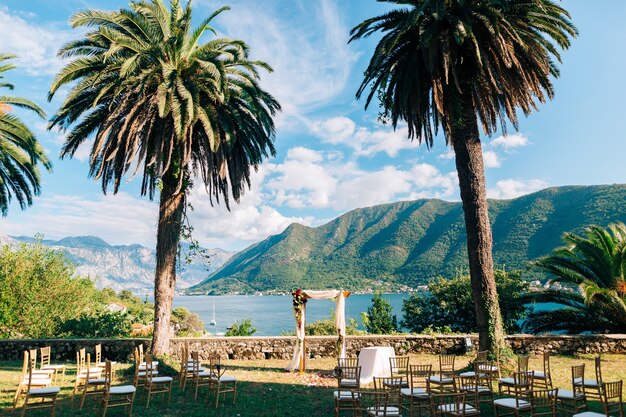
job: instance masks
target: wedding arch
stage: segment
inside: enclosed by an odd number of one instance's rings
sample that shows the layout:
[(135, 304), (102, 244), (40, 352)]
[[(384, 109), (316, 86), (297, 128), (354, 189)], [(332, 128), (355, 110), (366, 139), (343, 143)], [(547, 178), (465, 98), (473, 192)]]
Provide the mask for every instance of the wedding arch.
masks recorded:
[(350, 294), (350, 292), (338, 290), (315, 291), (298, 289), (292, 293), (293, 297), (293, 309), (296, 322), (296, 342), (292, 359), (286, 370), (292, 371), (299, 368), (301, 373), (306, 369), (305, 342), (305, 327), (306, 305), (308, 299), (331, 299), (336, 301), (336, 309), (335, 314), (337, 333), (338, 331), (337, 350), (338, 357), (345, 357), (346, 351), (346, 347), (345, 336), (346, 332), (345, 309), (345, 300)]

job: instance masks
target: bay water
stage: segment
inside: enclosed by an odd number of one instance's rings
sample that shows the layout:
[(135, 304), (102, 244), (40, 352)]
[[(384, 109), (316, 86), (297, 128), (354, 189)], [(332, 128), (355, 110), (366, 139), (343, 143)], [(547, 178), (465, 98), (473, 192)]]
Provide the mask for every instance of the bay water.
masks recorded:
[[(205, 329), (212, 334), (222, 334), (236, 321), (240, 322), (249, 317), (257, 330), (255, 336), (278, 336), (285, 332), (295, 332), (295, 320), (293, 315), (291, 295), (278, 296), (226, 295), (224, 296), (175, 296), (173, 303), (174, 308), (183, 306), (193, 313), (197, 313), (205, 324)], [(351, 294), (346, 300), (346, 320), (351, 318), (357, 320), (360, 329), (365, 330), (360, 320), (361, 312), (366, 312), (371, 305), (372, 294)], [(309, 323), (330, 317), (335, 308), (335, 302), (331, 300), (308, 300), (306, 308), (306, 322)], [(410, 294), (383, 294), (384, 298), (388, 299), (393, 308), (393, 314), (397, 315), (398, 321), (402, 318), (402, 301), (408, 298)], [(215, 319), (216, 325), (210, 325), (213, 315), (213, 305), (215, 305)]]

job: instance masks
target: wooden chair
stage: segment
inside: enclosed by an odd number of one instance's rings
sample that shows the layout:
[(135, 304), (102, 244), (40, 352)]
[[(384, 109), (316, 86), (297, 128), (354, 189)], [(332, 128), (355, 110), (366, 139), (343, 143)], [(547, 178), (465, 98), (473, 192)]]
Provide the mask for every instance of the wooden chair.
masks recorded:
[(163, 401), (165, 401), (166, 393), (168, 398), (168, 404), (171, 403), (171, 397), (173, 378), (168, 376), (163, 376), (159, 377), (153, 375), (153, 367), (152, 369), (153, 358), (151, 354), (145, 354), (146, 372), (146, 379), (145, 386), (147, 389), (147, 397), (146, 409), (149, 405), (150, 401), (152, 395), (162, 393), (163, 395)]
[(455, 355), (439, 355), (439, 374), (430, 376), (428, 379), (428, 386), (429, 392), (434, 392), (455, 391), (455, 382), (454, 378), (455, 366)]
[(340, 367), (354, 367), (358, 366), (358, 358), (356, 357), (345, 357), (341, 358), (337, 358), (337, 366)]
[(530, 400), (531, 409), (530, 413), (532, 417), (556, 417), (556, 412), (558, 389), (551, 389), (535, 390), (531, 391)]
[(594, 362), (595, 373), (596, 379), (583, 379), (582, 383), (578, 385), (582, 385), (583, 391), (587, 399), (592, 399), (600, 401), (602, 400), (602, 394), (601, 390), (602, 382), (601, 356), (599, 355), (595, 357)]
[(551, 373), (550, 366), (550, 354), (548, 351), (544, 351), (542, 355), (543, 371), (534, 371), (533, 377), (534, 379), (533, 384), (534, 388), (540, 388), (546, 390), (550, 390), (552, 387)]
[[(27, 409), (44, 408), (51, 408), (50, 415), (54, 416), (56, 400), (57, 396), (61, 388), (51, 386), (52, 382), (50, 378), (37, 377), (33, 372), (32, 364), (29, 351), (23, 351), (23, 366), (22, 373), (14, 399), (13, 406), (13, 412), (17, 407), (17, 405), (22, 395), (25, 395), (25, 401), (22, 407), (22, 415), (23, 417)], [(32, 403), (29, 401), (39, 399), (42, 401)]]
[(62, 382), (65, 382), (66, 365), (62, 364), (50, 364), (51, 354), (51, 347), (47, 346), (40, 349), (40, 370), (44, 370), (46, 371), (53, 370), (53, 383), (57, 381), (58, 374), (62, 374)]
[(209, 392), (207, 392), (207, 402), (210, 390), (216, 392), (215, 407), (218, 408), (220, 395), (225, 395), (230, 392), (232, 393), (233, 405), (236, 401), (237, 385), (236, 377), (225, 375), (226, 368), (221, 363), (221, 357), (217, 354), (211, 354), (209, 357), (209, 371), (211, 375), (211, 383), (209, 387)]
[(81, 400), (80, 404), (79, 409), (82, 409), (84, 403), (87, 396), (99, 396), (104, 393), (105, 389), (106, 378), (101, 377), (102, 368), (96, 367), (99, 371), (97, 372), (98, 378), (93, 378), (90, 370), (94, 368), (91, 367), (91, 355), (87, 353), (86, 364), (86, 372), (85, 377), (82, 384), (79, 386), (82, 390)]
[(391, 377), (379, 377), (373, 376), (374, 389), (377, 391), (384, 391), (388, 392), (387, 404), (390, 406), (393, 406), (400, 409), (401, 400), (401, 388), (407, 386), (408, 388), (408, 384), (403, 376)]
[(571, 382), (572, 390), (559, 389), (557, 393), (557, 412), (560, 412), (569, 415), (575, 414), (584, 409), (587, 409), (587, 401), (582, 383), (584, 379), (585, 366), (583, 363), (582, 365), (571, 366)]
[(103, 392), (101, 405), (102, 411), (102, 417), (105, 417), (107, 412), (108, 408), (124, 406), (124, 407), (128, 407), (128, 416), (132, 416), (132, 411), (134, 400), (136, 393), (136, 389), (134, 385), (113, 386), (111, 385), (112, 379), (112, 366), (110, 361), (106, 360), (104, 369), (105, 373), (105, 386)]
[[(409, 356), (397, 356), (395, 357), (389, 357), (391, 374), (392, 378), (401, 377), (402, 379), (400, 383), (403, 385), (394, 388), (409, 388)], [(392, 384), (397, 379), (392, 379), (387, 382)]]
[(389, 395), (388, 391), (364, 390), (353, 390), (352, 395), (353, 399), (352, 404), (353, 416), (356, 417), (360, 416), (373, 417), (400, 417), (400, 412), (399, 408), (388, 403)]
[(461, 392), (443, 392), (443, 393), (430, 394), (430, 415), (433, 417), (454, 417), (477, 416), (479, 415), (479, 411), (474, 407), (466, 402), (466, 394)]
[[(188, 378), (193, 380), (194, 370), (194, 365), (195, 361), (190, 357), (189, 352), (189, 345), (187, 341), (183, 346), (181, 350), (180, 375), (179, 385), (181, 386), (182, 391), (185, 391), (186, 385)], [(201, 367), (198, 361), (198, 372), (203, 372), (206, 370)]]
[(73, 402), (75, 397), (78, 393), (86, 388), (87, 382), (89, 380), (100, 379), (103, 369), (96, 367), (92, 367), (91, 364), (87, 365), (87, 356), (85, 348), (77, 350), (76, 357), (76, 375), (74, 387), (71, 396), (71, 402)]
[[(515, 389), (514, 385), (515, 381), (512, 377), (508, 377), (504, 378), (498, 378), (498, 390), (500, 395), (511, 395)], [(529, 355), (520, 355), (517, 359), (517, 373), (528, 372), (529, 364)]]
[(414, 417), (415, 411), (421, 417), (423, 413), (428, 411), (430, 407), (429, 393), (427, 391), (427, 380), (432, 374), (432, 365), (409, 365), (409, 388), (401, 388), (400, 393), (401, 395), (400, 408), (409, 412), (410, 417)]
[(210, 390), (212, 374), (200, 366), (200, 360), (198, 351), (191, 351), (191, 357), (193, 362), (192, 369), (192, 382), (195, 387), (195, 391), (194, 398), (197, 398), (198, 394), (199, 387), (208, 387), (207, 392), (207, 399)]
[(513, 374), (513, 383), (508, 386), (506, 392), (513, 395), (513, 397), (500, 398), (493, 401), (495, 417), (499, 417), (507, 415), (515, 415), (513, 416), (518, 417), (523, 413), (530, 413), (531, 411), (530, 397), (533, 386), (533, 371), (521, 371)]
[[(360, 390), (360, 380), (361, 366), (352, 367), (346, 366), (339, 367), (335, 368), (338, 386), (338, 389), (333, 392), (334, 402), (334, 409), (335, 417), (339, 415), (340, 410), (345, 409), (352, 409), (353, 398), (352, 394), (352, 390)], [(348, 385), (344, 384), (349, 381)]]
[[(143, 360), (144, 356), (137, 347), (134, 352), (135, 369), (133, 381), (133, 386), (137, 389), (141, 387), (145, 388), (148, 375), (147, 368), (147, 364)], [(152, 361), (150, 375), (154, 377), (158, 376), (158, 370), (156, 370), (155, 361)]]
[(55, 372), (53, 369), (37, 369), (37, 349), (29, 349), (29, 356), (31, 363), (32, 374), (33, 374), (35, 378), (41, 377), (48, 378), (52, 379)]
[(623, 381), (619, 381), (603, 383), (601, 387), (601, 399), (602, 407), (604, 412), (600, 413), (588, 411), (576, 414), (572, 417), (624, 417), (623, 399), (622, 395)]
[(492, 372), (489, 371), (492, 365), (488, 362), (474, 362), (474, 370), (473, 375), (467, 376), (457, 376), (456, 387), (458, 391), (466, 393), (466, 401), (480, 411), (480, 404), (485, 403), (492, 404), (494, 397), (492, 379)]
[[(102, 368), (106, 367), (105, 366), (105, 360), (103, 360), (102, 355), (102, 345), (97, 343), (94, 347), (95, 357), (95, 366)], [(112, 373), (113, 379), (115, 376), (115, 365), (118, 363), (114, 361), (110, 361), (112, 366)]]

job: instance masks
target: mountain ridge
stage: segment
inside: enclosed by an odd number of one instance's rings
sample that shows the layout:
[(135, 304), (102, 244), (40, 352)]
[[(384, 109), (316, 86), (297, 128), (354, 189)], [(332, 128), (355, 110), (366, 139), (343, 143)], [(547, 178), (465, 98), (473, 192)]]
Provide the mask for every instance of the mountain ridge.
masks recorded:
[[(297, 287), (324, 288), (340, 287), (361, 290), (369, 288), (400, 289), (421, 285), (438, 276), (453, 276), (468, 269), (466, 250), (464, 218), (461, 203), (434, 199), (421, 199), (380, 205), (352, 210), (320, 226), (310, 227), (295, 223), (287, 227), (282, 233), (272, 236), (241, 251), (200, 284), (190, 288), (190, 292), (231, 293), (235, 292), (286, 291)], [(580, 232), (587, 225), (595, 223), (605, 226), (614, 221), (626, 222), (626, 184), (552, 187), (513, 199), (489, 200), (489, 210), (494, 240), (494, 262), (497, 267), (509, 269), (526, 269), (529, 261), (561, 245), (561, 235), (568, 231)], [(528, 271), (527, 276), (537, 276), (537, 271)]]
[[(155, 250), (138, 244), (122, 245), (112, 245), (97, 236), (69, 236), (58, 240), (44, 239), (40, 241), (50, 248), (64, 252), (76, 266), (76, 275), (92, 278), (97, 288), (111, 288), (117, 291), (125, 289), (140, 294), (153, 291), (154, 285), (154, 276), (156, 264), (156, 255)], [(190, 264), (182, 265), (177, 275), (177, 289), (183, 289), (200, 282), (226, 262), (235, 252), (228, 251), (218, 248), (206, 249), (210, 256), (208, 265), (202, 260), (194, 258)], [(32, 244), (39, 239), (26, 236), (1, 236), (0, 241), (4, 244), (16, 246), (22, 243)]]

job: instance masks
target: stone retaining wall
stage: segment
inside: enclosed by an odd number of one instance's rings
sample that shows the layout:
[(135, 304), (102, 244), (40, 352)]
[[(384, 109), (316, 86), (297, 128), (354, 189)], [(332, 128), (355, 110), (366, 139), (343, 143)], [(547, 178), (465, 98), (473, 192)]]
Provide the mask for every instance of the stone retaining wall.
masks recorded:
[[(260, 337), (251, 337), (172, 338), (170, 352), (173, 357), (178, 358), (184, 344), (189, 343), (191, 349), (200, 351), (201, 357), (207, 359), (210, 352), (219, 353), (223, 358), (238, 359), (282, 359), (287, 360), (291, 358), (296, 340), (294, 336), (276, 337)], [(544, 335), (540, 336), (524, 335), (510, 335), (506, 338), (514, 352), (536, 354), (547, 350), (554, 353), (565, 354), (599, 353), (626, 354), (626, 335)], [(87, 348), (88, 352), (93, 352), (93, 346), (99, 343), (103, 345), (103, 356), (112, 360), (129, 360), (135, 346), (141, 343), (149, 346), (150, 339), (52, 339), (48, 340), (0, 340), (0, 360), (21, 360), (23, 350), (45, 346), (51, 346), (54, 360), (75, 360), (75, 351), (83, 347)], [(437, 354), (443, 352), (454, 354), (462, 354), (466, 352), (466, 343), (470, 341), (475, 350), (477, 346), (477, 335), (368, 335), (364, 336), (347, 336), (347, 354), (355, 357), (362, 348), (372, 346), (392, 346), (398, 356), (410, 353), (426, 353)], [(334, 357), (337, 338), (333, 336), (316, 336), (306, 338), (306, 347), (310, 357)]]
[(19, 339), (0, 339), (0, 360), (23, 360), (23, 350), (33, 349), (47, 346), (51, 346), (51, 361), (67, 360), (72, 361), (76, 361), (76, 352), (82, 348), (86, 348), (87, 353), (94, 355), (94, 346), (97, 344), (102, 344), (102, 357), (108, 359), (118, 361), (126, 361), (132, 359), (134, 347), (142, 343), (148, 347), (150, 339), (31, 339), (27, 340)]

